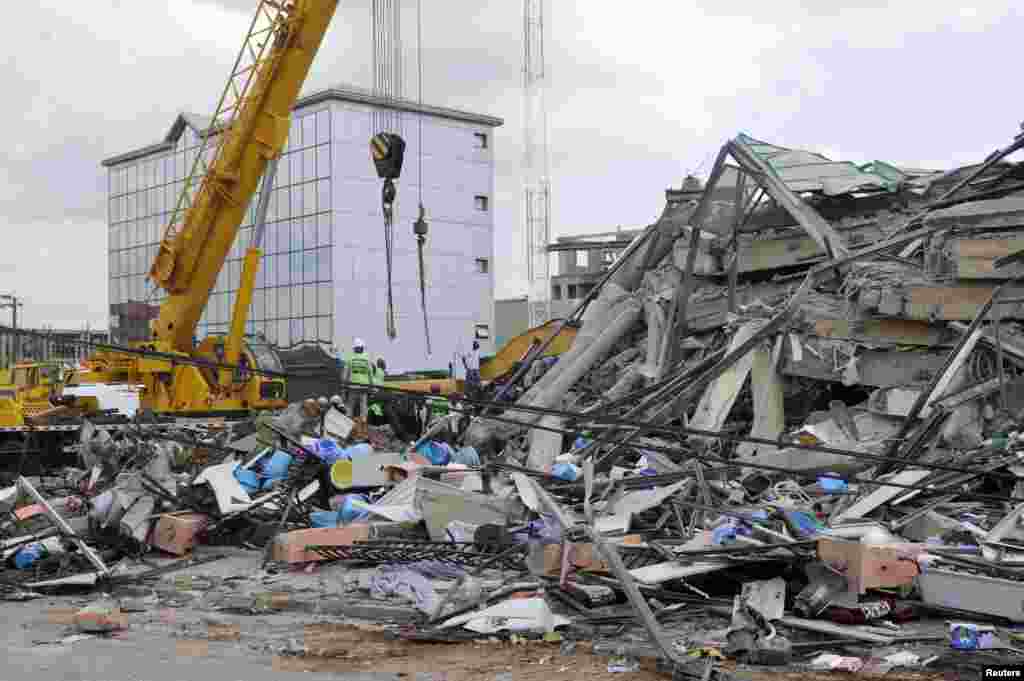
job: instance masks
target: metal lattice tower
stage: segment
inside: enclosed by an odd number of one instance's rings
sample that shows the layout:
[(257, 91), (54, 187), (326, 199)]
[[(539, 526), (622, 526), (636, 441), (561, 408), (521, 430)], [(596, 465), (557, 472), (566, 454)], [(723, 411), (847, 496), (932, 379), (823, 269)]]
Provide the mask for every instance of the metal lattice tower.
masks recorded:
[(546, 251), (551, 239), (550, 226), (550, 188), (547, 117), (545, 98), (547, 83), (547, 73), (544, 49), (544, 0), (523, 0), (523, 36), (524, 40), (523, 83), (524, 157), (523, 161), (524, 183), (524, 229), (527, 241), (528, 281), (528, 296), (531, 327), (545, 323), (551, 318), (550, 299), (550, 254)]

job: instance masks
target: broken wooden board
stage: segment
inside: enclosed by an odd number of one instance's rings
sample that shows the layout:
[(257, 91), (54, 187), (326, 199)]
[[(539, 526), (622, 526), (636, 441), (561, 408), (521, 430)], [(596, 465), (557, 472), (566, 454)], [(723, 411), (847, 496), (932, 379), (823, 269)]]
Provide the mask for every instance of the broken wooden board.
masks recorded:
[[(919, 285), (893, 288), (882, 291), (862, 292), (857, 301), (863, 308), (874, 310), (880, 315), (920, 320), (955, 320), (968, 321), (973, 320), (988, 301), (995, 289), (995, 285), (971, 283)], [(1000, 311), (1003, 318), (1024, 318), (1024, 303), (1001, 304)], [(1005, 298), (1021, 298), (1024, 294), (1024, 287), (1016, 286), (1002, 291)]]
[[(926, 386), (943, 365), (949, 353), (940, 350), (914, 350), (906, 351), (884, 350), (861, 350), (857, 352), (855, 364), (856, 373), (854, 383), (866, 386), (884, 388), (902, 386)], [(786, 375), (843, 383), (849, 356), (841, 349), (834, 354), (831, 344), (804, 337), (802, 353), (798, 361), (794, 358), (792, 346), (787, 342), (780, 371)]]

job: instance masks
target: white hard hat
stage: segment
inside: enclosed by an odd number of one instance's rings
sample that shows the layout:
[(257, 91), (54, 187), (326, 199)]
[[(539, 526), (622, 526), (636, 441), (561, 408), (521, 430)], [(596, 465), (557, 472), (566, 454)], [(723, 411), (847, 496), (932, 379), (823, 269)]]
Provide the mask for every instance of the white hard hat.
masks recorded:
[(353, 343), (353, 347), (365, 347), (365, 345), (362, 339), (360, 338), (355, 338), (354, 342)]

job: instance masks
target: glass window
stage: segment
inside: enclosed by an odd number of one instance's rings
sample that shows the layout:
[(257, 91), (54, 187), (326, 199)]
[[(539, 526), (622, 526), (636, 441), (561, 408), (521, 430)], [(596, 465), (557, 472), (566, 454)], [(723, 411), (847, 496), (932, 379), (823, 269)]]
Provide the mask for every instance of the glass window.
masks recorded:
[[(265, 219), (268, 223), (276, 221), (283, 217), (279, 212), (281, 209), (280, 198), (281, 194), (280, 191), (271, 191), (269, 197)], [(258, 205), (254, 198), (253, 205), (254, 209)], [(256, 215), (254, 211), (253, 215), (253, 219), (255, 222)]]
[(317, 188), (317, 210), (320, 212), (330, 210), (331, 206), (330, 187), (330, 180), (326, 179), (322, 179), (316, 182)]
[(302, 162), (302, 156), (300, 151), (293, 151), (289, 154), (290, 176), (291, 184), (299, 183), (303, 181)]
[(330, 109), (327, 109), (316, 112), (316, 139), (317, 143), (324, 143), (330, 141)]
[(317, 178), (325, 178), (331, 175), (330, 169), (331, 159), (331, 144), (324, 144), (316, 148), (317, 174)]
[(292, 251), (300, 250), (304, 248), (303, 228), (302, 229), (303, 221), (300, 219), (294, 219), (290, 221), (290, 231), (289, 250)]
[(122, 203), (120, 198), (110, 199), (109, 203), (108, 222), (112, 224), (120, 221), (122, 216), (121, 211)]
[(264, 255), (259, 262), (260, 266), (257, 275), (257, 288), (266, 288), (274, 283), (274, 274), (271, 268), (272, 268), (273, 256)]
[(306, 284), (302, 286), (303, 306), (304, 315), (308, 317), (317, 314), (317, 293), (315, 284)]
[(290, 322), (290, 335), (292, 344), (296, 344), (304, 340), (304, 327), (301, 319), (292, 319)]
[(136, 191), (137, 169), (136, 164), (131, 164), (126, 167), (126, 182), (125, 191), (129, 193)]
[(303, 185), (304, 201), (305, 214), (317, 213), (317, 184), (314, 180)]
[(303, 243), (305, 249), (313, 248), (318, 244), (317, 233), (317, 221), (316, 216), (308, 216), (302, 219), (303, 229)]
[(333, 242), (333, 231), (331, 226), (332, 222), (330, 212), (318, 214), (318, 237), (320, 241), (318, 245), (331, 245)]
[(302, 134), (302, 127), (299, 117), (293, 116), (291, 120), (289, 139), (290, 150), (301, 149), (303, 145)]
[(317, 281), (317, 267), (316, 250), (310, 249), (301, 252), (303, 261), (303, 283), (311, 283)]
[(151, 214), (149, 208), (148, 201), (149, 193), (147, 190), (143, 190), (137, 193), (137, 201), (136, 210), (139, 217), (145, 217)]
[(328, 283), (322, 283), (317, 285), (317, 310), (319, 315), (329, 314), (333, 314), (333, 286)]
[(240, 262), (237, 260), (229, 260), (228, 263), (227, 288), (230, 290), (239, 288), (240, 278)]
[(277, 344), (277, 326), (275, 322), (265, 322), (261, 330), (267, 341), (272, 344)]
[(304, 146), (315, 144), (317, 138), (316, 133), (316, 119), (315, 114), (310, 113), (301, 118), (302, 126)]
[(124, 217), (128, 220), (133, 220), (136, 216), (136, 209), (135, 194), (128, 194), (125, 198), (125, 212)]
[(317, 330), (317, 340), (329, 343), (333, 341), (333, 335), (330, 322), (330, 317), (321, 316), (321, 317), (316, 318)]
[(265, 317), (265, 292), (261, 290), (253, 293), (250, 315), (250, 319), (257, 320), (263, 320)]
[(303, 309), (302, 286), (294, 284), (290, 287), (291, 299), (291, 316), (296, 317), (301, 317), (304, 313)]
[(277, 317), (277, 288), (266, 290), (265, 301), (265, 319), (273, 319)]
[(579, 250), (575, 252), (576, 267), (585, 268), (588, 266), (589, 256), (589, 252), (584, 250)]
[(271, 269), (276, 273), (275, 281), (277, 286), (285, 286), (289, 285), (291, 281), (290, 276), (288, 254), (284, 253), (274, 256), (274, 262)]
[(316, 160), (316, 147), (308, 147), (302, 151), (303, 163), (303, 180), (308, 181), (312, 180), (317, 177)]
[(290, 159), (288, 155), (282, 154), (278, 161), (277, 170), (275, 175), (274, 188), (278, 188), (287, 186), (291, 183), (290, 178)]
[(318, 281), (332, 281), (331, 264), (331, 253), (332, 249), (329, 247), (321, 247), (316, 250), (316, 257), (317, 261), (316, 268)]
[(303, 275), (302, 273), (303, 269), (302, 251), (293, 251), (288, 256), (290, 261), (289, 268), (291, 273), (290, 278), (292, 284), (297, 284), (302, 283)]

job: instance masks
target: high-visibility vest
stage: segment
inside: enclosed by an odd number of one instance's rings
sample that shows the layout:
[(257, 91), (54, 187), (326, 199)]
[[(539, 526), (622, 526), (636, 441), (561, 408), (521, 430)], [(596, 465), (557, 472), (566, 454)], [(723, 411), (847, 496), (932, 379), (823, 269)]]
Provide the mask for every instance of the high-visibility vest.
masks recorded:
[(432, 418), (438, 418), (448, 415), (449, 411), (448, 399), (438, 397), (428, 397), (427, 401)]
[(359, 353), (352, 352), (348, 355), (346, 360), (350, 369), (350, 381), (356, 384), (367, 385), (372, 383), (372, 372), (370, 361), (368, 356), (365, 352)]

